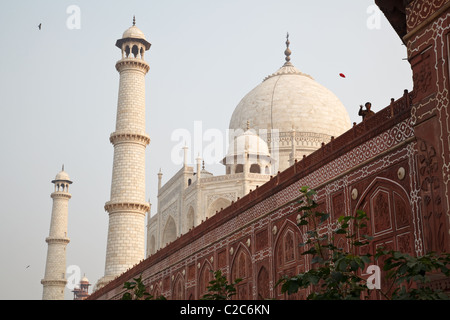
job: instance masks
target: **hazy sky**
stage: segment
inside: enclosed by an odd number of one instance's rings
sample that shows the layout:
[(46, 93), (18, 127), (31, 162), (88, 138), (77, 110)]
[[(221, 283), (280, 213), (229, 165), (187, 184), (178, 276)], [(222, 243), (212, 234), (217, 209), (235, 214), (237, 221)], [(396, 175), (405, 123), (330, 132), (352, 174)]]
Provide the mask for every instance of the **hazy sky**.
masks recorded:
[[(115, 43), (132, 23), (132, 17), (136, 14), (136, 24), (145, 34), (152, 47), (146, 55), (151, 70), (146, 77), (146, 124), (151, 140), (146, 153), (146, 192), (156, 212), (157, 173), (161, 167), (164, 183), (180, 168), (170, 156), (178, 141), (171, 141), (171, 134), (179, 128), (193, 132), (195, 121), (201, 121), (203, 131), (217, 129), (226, 134), (232, 112), (242, 98), (268, 75), (279, 69), (284, 62), (286, 32), (290, 34), (291, 62), (298, 68), (335, 93), (347, 108), (352, 122), (360, 122), (357, 112), (360, 104), (371, 101), (375, 112), (387, 106), (392, 98), (401, 98), (404, 89), (412, 90), (411, 70), (406, 58), (406, 48), (383, 15), (371, 10), (374, 0), (309, 1), (293, 0), (248, 0), (82, 1), (1, 1), (0, 8), (0, 98), (0, 140), (1, 144), (0, 173), (1, 220), (0, 225), (1, 289), (0, 299), (42, 299), (42, 287), (40, 281), (44, 275), (52, 203), (53, 179), (63, 165), (73, 181), (70, 191), (68, 236), (71, 240), (67, 247), (67, 266), (78, 266), (94, 285), (104, 273), (108, 218), (103, 206), (109, 199), (113, 157), (113, 149), (108, 136), (114, 131), (119, 77), (114, 64), (122, 56)], [(221, 165), (206, 164), (207, 169), (217, 174), (225, 173)], [(79, 21), (75, 19), (72, 5), (79, 7)], [(66, 288), (66, 299), (73, 299), (71, 291)]]

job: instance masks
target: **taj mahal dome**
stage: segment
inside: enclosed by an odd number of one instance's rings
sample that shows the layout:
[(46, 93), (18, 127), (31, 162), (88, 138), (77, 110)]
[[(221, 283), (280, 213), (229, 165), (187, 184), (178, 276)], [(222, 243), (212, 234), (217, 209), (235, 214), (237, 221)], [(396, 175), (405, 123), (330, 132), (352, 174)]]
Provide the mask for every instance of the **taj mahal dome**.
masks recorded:
[(332, 137), (336, 137), (347, 131), (351, 127), (348, 113), (341, 101), (329, 90), (314, 80), (311, 76), (301, 72), (290, 61), (289, 39), (287, 39), (285, 53), (286, 61), (280, 69), (266, 77), (263, 81), (253, 89), (239, 102), (232, 115), (229, 126), (233, 130), (244, 129), (247, 122), (251, 123), (252, 129), (261, 132), (268, 144), (270, 150), (277, 149), (278, 153), (278, 171), (282, 171), (294, 163), (298, 159), (320, 148), (322, 143), (328, 143)]

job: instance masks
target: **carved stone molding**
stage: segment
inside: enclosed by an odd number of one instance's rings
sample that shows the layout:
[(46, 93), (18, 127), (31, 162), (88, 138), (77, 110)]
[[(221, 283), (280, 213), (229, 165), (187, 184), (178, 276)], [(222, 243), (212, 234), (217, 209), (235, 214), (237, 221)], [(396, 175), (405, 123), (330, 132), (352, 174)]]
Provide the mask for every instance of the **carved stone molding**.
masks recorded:
[(145, 215), (145, 213), (149, 211), (150, 207), (148, 203), (143, 203), (121, 202), (107, 202), (104, 207), (105, 211), (109, 212), (111, 214), (113, 213), (126, 211), (127, 212), (132, 212)]
[(41, 284), (49, 286), (65, 286), (67, 284), (67, 280), (50, 280), (42, 279), (41, 282)]
[(212, 194), (207, 196), (207, 204), (208, 206), (216, 200), (220, 198), (222, 198), (231, 201), (235, 201), (237, 197), (236, 192), (229, 192), (231, 193), (216, 194)]
[[(295, 136), (294, 140), (297, 147), (306, 146), (321, 146), (322, 142), (327, 143), (331, 140), (331, 136), (327, 134), (316, 133), (312, 132), (295, 132)], [(269, 131), (265, 137), (263, 134), (262, 138), (269, 144), (267, 145), (271, 146), (273, 142), (278, 143), (280, 147), (288, 147), (292, 146), (292, 132), (281, 132), (276, 135), (272, 135)]]
[(170, 205), (163, 209), (161, 215), (161, 219), (164, 223), (165, 224), (169, 216), (171, 216), (175, 218), (179, 209), (178, 208), (178, 201), (175, 201), (170, 204)]
[(418, 166), (420, 189), (422, 194), (423, 212), (423, 220), (425, 237), (425, 243), (427, 251), (435, 251), (440, 252), (445, 251), (446, 247), (445, 238), (445, 228), (444, 215), (442, 206), (441, 187), (439, 171), (438, 157), (435, 147), (429, 142), (422, 140), (418, 141)]
[(71, 194), (64, 192), (60, 192), (56, 191), (58, 192), (53, 192), (51, 195), (51, 197), (52, 199), (59, 198), (71, 199)]
[(116, 64), (116, 69), (119, 73), (120, 72), (126, 69), (138, 69), (144, 73), (145, 74), (149, 71), (150, 67), (147, 62), (141, 59), (135, 58), (125, 58), (121, 60), (119, 60)]
[(428, 18), (435, 13), (438, 9), (442, 7), (447, 0), (425, 0), (423, 1), (415, 1), (410, 4), (406, 7), (407, 19), (406, 23), (407, 25), (408, 32), (419, 26), (421, 24)]
[(115, 132), (110, 135), (110, 141), (113, 145), (125, 142), (132, 142), (140, 144), (144, 146), (147, 146), (150, 142), (150, 138), (149, 136), (145, 134), (131, 133)]
[(56, 238), (48, 237), (44, 240), (49, 244), (67, 244), (71, 241), (70, 240), (69, 238)]
[(420, 92), (424, 94), (428, 92), (432, 83), (432, 68), (431, 68), (429, 59), (426, 59), (420, 66), (418, 71), (414, 73), (413, 77), (414, 87), (416, 93)]

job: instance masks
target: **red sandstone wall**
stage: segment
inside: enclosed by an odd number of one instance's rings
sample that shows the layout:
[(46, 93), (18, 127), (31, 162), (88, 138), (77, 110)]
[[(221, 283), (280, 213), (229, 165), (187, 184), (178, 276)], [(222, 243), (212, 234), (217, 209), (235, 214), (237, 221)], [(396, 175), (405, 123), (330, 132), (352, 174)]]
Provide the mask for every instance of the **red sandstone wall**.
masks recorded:
[(449, 42), (450, 0), (417, 0), (410, 3), (406, 8), (407, 16), (406, 24), (409, 33), (404, 37), (408, 50), (408, 56), (413, 72), (414, 89), (413, 106), (411, 112), (417, 144), (416, 149), (418, 161), (418, 179), (417, 183), (420, 209), (423, 213), (423, 226), (425, 241), (424, 245), (426, 251), (450, 251), (449, 239), (450, 203), (449, 199), (450, 163), (449, 79), (450, 75), (448, 62), (449, 52)]

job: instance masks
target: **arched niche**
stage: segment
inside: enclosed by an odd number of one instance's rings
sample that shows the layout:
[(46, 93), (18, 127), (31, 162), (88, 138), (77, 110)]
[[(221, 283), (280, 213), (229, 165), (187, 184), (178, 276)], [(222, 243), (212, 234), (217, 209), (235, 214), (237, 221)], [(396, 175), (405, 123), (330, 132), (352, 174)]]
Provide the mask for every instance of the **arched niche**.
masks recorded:
[(201, 267), (198, 275), (197, 288), (198, 295), (199, 299), (203, 297), (204, 295), (208, 293), (208, 291), (207, 287), (209, 286), (209, 282), (213, 280), (214, 277), (213, 272), (213, 267), (210, 262), (209, 262), (206, 258)]
[(247, 247), (241, 243), (238, 247), (233, 255), (231, 270), (231, 277), (229, 281), (233, 282), (237, 279), (242, 279), (236, 286), (236, 295), (232, 298), (238, 300), (246, 300), (253, 299), (252, 287), (253, 283), (253, 270), (252, 266), (251, 255)]
[[(299, 273), (306, 271), (306, 261), (305, 256), (301, 255), (302, 251), (300, 244), (302, 243), (302, 235), (297, 225), (288, 219), (280, 229), (274, 243), (274, 282), (275, 283), (284, 276), (293, 276)], [(277, 286), (274, 291), (275, 291), (275, 299), (291, 299), (293, 300), (306, 298), (306, 290), (303, 289), (296, 293), (291, 295), (283, 294), (281, 292), (281, 286)]]
[(165, 225), (162, 237), (162, 245), (164, 246), (169, 243), (174, 241), (176, 239), (177, 235), (177, 229), (175, 221), (171, 216), (169, 216)]
[(194, 227), (195, 223), (195, 214), (194, 210), (192, 206), (190, 206), (188, 211), (186, 215), (186, 231)]
[(217, 199), (209, 205), (207, 212), (207, 216), (208, 218), (216, 214), (216, 211), (221, 211), (221, 209), (224, 209), (230, 205), (231, 205), (231, 201), (227, 199), (223, 198), (219, 198)]
[(179, 272), (176, 276), (172, 286), (172, 300), (185, 300), (185, 280), (182, 274), (180, 273)]

